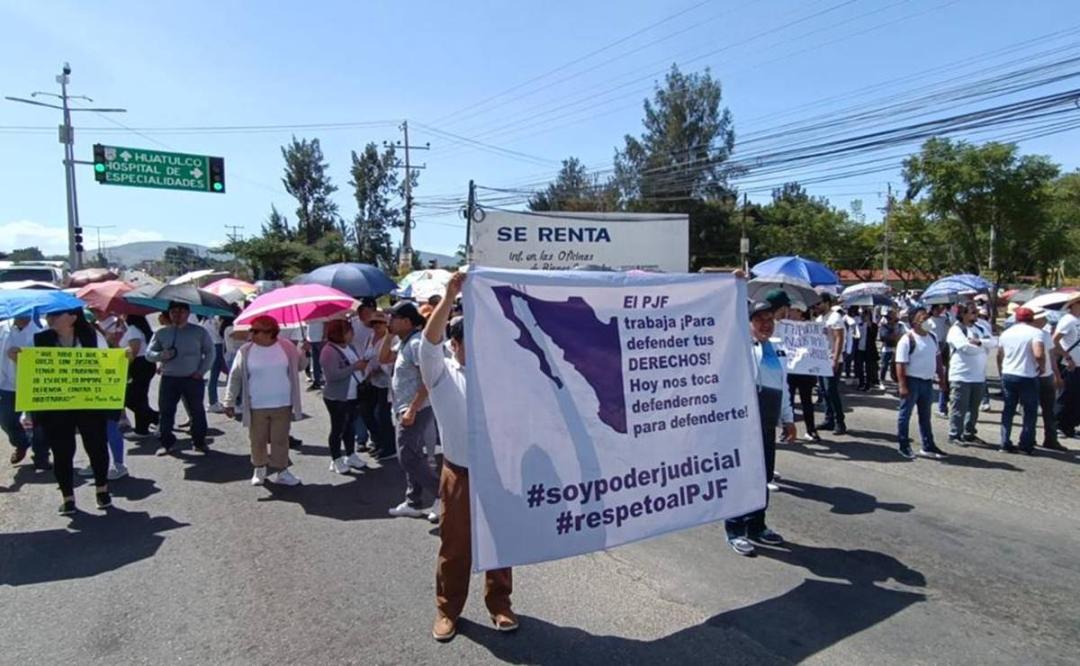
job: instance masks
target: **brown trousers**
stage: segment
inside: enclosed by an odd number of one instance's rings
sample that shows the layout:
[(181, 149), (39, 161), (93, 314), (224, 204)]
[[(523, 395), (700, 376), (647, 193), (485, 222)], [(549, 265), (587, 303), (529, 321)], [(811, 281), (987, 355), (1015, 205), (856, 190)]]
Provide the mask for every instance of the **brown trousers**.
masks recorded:
[[(291, 424), (292, 410), (290, 406), (278, 407), (280, 408), (251, 409), (249, 433), (250, 437), (252, 464), (256, 467), (269, 467), (276, 470), (283, 470), (290, 466), (289, 453), (289, 436)], [(269, 457), (267, 453), (268, 442), (270, 450)]]
[[(468, 470), (444, 459), (442, 469), (439, 492), (441, 502), (440, 533), (441, 540), (436, 571), (436, 604), (439, 615), (456, 621), (461, 613), (467, 598), (471, 571), (471, 536)], [(492, 615), (511, 611), (512, 571), (509, 567), (486, 571), (485, 576), (485, 604)]]

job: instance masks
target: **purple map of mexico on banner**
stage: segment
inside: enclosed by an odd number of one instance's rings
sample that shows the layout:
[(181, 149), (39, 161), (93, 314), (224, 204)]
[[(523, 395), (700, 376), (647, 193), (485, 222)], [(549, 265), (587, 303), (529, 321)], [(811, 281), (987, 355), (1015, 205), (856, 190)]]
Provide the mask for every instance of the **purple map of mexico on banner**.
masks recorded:
[(478, 570), (549, 560), (601, 549), (755, 510), (765, 504), (765, 479), (745, 304), (745, 285), (728, 275), (627, 275), (620, 273), (515, 271), (478, 268), (470, 272), (465, 288), (468, 392), (474, 565)]

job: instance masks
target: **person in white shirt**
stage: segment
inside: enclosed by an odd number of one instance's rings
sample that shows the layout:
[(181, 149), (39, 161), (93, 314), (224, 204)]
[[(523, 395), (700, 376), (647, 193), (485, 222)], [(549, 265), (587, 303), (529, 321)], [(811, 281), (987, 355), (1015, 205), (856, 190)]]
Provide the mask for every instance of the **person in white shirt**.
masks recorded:
[(16, 318), (0, 325), (0, 426), (7, 436), (14, 449), (10, 457), (10, 463), (15, 466), (24, 460), (28, 451), (32, 451), (32, 459), (35, 469), (42, 470), (51, 469), (48, 443), (39, 427), (28, 433), (21, 424), (19, 413), (15, 410), (16, 398), (16, 360), (19, 348), (33, 346), (34, 335), (41, 330), (30, 316)]
[(1023, 419), (1019, 447), (1028, 455), (1034, 454), (1036, 428), (1039, 404), (1039, 379), (1047, 360), (1045, 347), (1041, 330), (1033, 325), (1035, 312), (1025, 307), (1019, 307), (1014, 314), (1015, 324), (1001, 334), (998, 358), (1005, 398), (1001, 421), (1001, 451), (1013, 454), (1016, 450), (1011, 439), (1012, 423), (1018, 404), (1023, 408)]
[[(254, 474), (251, 481), (251, 485), (261, 485), (268, 480), (279, 485), (296, 486), (302, 482), (289, 470), (289, 434), (292, 421), (303, 417), (299, 384), (300, 354), (295, 345), (285, 338), (279, 338), (279, 324), (269, 316), (259, 316), (251, 321), (252, 341), (241, 347), (231, 368), (224, 406), (226, 415), (230, 418), (235, 416), (236, 397), (243, 394), (242, 420), (249, 433)], [(277, 471), (276, 475), (268, 477), (268, 466)], [(266, 449), (269, 442), (269, 457)]]
[(1056, 325), (1053, 336), (1053, 342), (1063, 359), (1064, 367), (1063, 379), (1065, 387), (1058, 398), (1055, 410), (1057, 419), (1057, 427), (1064, 436), (1072, 438), (1077, 437), (1077, 428), (1080, 424), (1080, 293), (1064, 305), (1065, 314)]
[[(371, 297), (360, 298), (360, 304), (357, 308), (356, 315), (349, 320), (353, 332), (351, 346), (359, 358), (363, 358), (370, 347), (374, 331), (371, 321), (377, 311), (377, 301)], [(380, 439), (372, 429), (372, 421), (367, 416), (376, 408), (375, 397), (367, 382), (360, 390), (358, 413), (353, 426), (358, 449), (362, 451), (371, 451), (367, 441)], [(390, 446), (385, 446), (385, 436), (381, 443), (376, 441), (375, 445), (384, 457), (394, 449), (391, 436)], [(370, 365), (369, 372), (377, 369), (377, 362)], [(392, 422), (389, 427), (393, 428)]]
[(339, 319), (328, 322), (325, 329), (326, 344), (322, 347), (320, 363), (325, 375), (326, 383), (323, 390), (323, 397), (330, 419), (330, 429), (328, 441), (331, 457), (330, 470), (340, 474), (347, 474), (354, 469), (361, 470), (367, 466), (355, 451), (356, 439), (354, 424), (357, 417), (359, 388), (363, 381), (363, 373), (370, 361), (361, 358), (351, 346), (352, 328), (347, 321)]
[(209, 335), (214, 349), (214, 355), (207, 384), (207, 393), (210, 413), (221, 413), (223, 409), (219, 400), (218, 390), (221, 373), (227, 373), (228, 369), (224, 361), (222, 329), (224, 325), (218, 317), (205, 317), (200, 323)]
[(933, 391), (933, 379), (936, 374), (943, 387), (949, 386), (945, 375), (936, 338), (923, 328), (928, 317), (925, 307), (915, 305), (908, 311), (911, 330), (902, 336), (897, 345), (896, 356), (896, 368), (901, 400), (898, 417), (898, 439), (900, 455), (911, 460), (915, 456), (910, 449), (909, 426), (912, 413), (917, 409), (921, 443), (920, 457), (940, 459), (946, 456), (934, 443), (931, 419), (931, 410)]
[(1047, 360), (1039, 377), (1039, 399), (1044, 433), (1042, 446), (1047, 449), (1063, 451), (1067, 449), (1060, 444), (1057, 438), (1057, 426), (1055, 410), (1055, 403), (1058, 391), (1065, 385), (1055, 357), (1053, 338), (1053, 327), (1048, 325), (1046, 311), (1038, 307), (1033, 307), (1034, 317), (1033, 326), (1039, 328), (1042, 334), (1044, 349), (1046, 350)]
[(841, 310), (843, 317), (843, 322), (845, 330), (843, 373), (845, 378), (850, 378), (853, 373), (855, 362), (855, 355), (856, 343), (859, 333), (858, 329), (857, 308), (851, 308), (847, 311)]
[[(933, 335), (938, 344), (943, 366), (947, 371), (950, 363), (950, 350), (946, 341), (950, 325), (948, 306), (943, 304), (936, 304), (930, 307), (930, 316), (925, 327), (927, 331)], [(941, 387), (938, 395), (937, 406), (937, 415), (944, 418), (948, 417), (947, 407), (949, 403), (949, 392), (947, 387)]]
[[(994, 338), (993, 326), (989, 320), (990, 312), (987, 306), (984, 304), (978, 306), (978, 318), (975, 323), (975, 326), (979, 331), (981, 339), (988, 340)], [(986, 383), (983, 390), (983, 396), (981, 410), (985, 412), (990, 410), (991, 406), (990, 399), (989, 385)], [(996, 345), (996, 339), (992, 339), (993, 343)]]
[(823, 310), (823, 315), (818, 319), (825, 322), (827, 332), (831, 335), (833, 370), (833, 377), (823, 377), (820, 385), (825, 401), (825, 419), (819, 429), (833, 430), (834, 435), (846, 435), (845, 415), (839, 388), (841, 368), (846, 337), (843, 310), (838, 306), (832, 307), (833, 298), (829, 293), (823, 293), (820, 306)]
[[(454, 637), (458, 620), (467, 599), (471, 570), (471, 538), (466, 413), (466, 394), (464, 321), (457, 317), (449, 326), (451, 357), (444, 353), (447, 322), (455, 296), (460, 292), (465, 273), (455, 273), (447, 286), (446, 297), (436, 306), (424, 328), (420, 346), (420, 372), (434, 411), (444, 449), (444, 457), (439, 486), (440, 508), (440, 545), (436, 571), (436, 617), (432, 633), (437, 641), (448, 641)], [(515, 631), (518, 627), (518, 620), (511, 607), (512, 571), (509, 567), (485, 572), (485, 603), (496, 629), (500, 631)]]
[(975, 324), (977, 317), (977, 306), (973, 303), (960, 305), (959, 320), (948, 330), (947, 343), (951, 351), (951, 361), (948, 370), (950, 393), (948, 443), (964, 446), (969, 442), (978, 441), (976, 426), (986, 378), (988, 351)]
[[(377, 460), (387, 459), (396, 456), (395, 434), (389, 393), (392, 373), (392, 365), (382, 365), (378, 360), (383, 343), (392, 339), (388, 332), (388, 318), (383, 312), (375, 311), (368, 317), (367, 325), (372, 332), (366, 347), (361, 351), (360, 357), (368, 362), (363, 374), (364, 382), (360, 390), (359, 411), (365, 430), (370, 436), (369, 454)], [(358, 445), (364, 444), (358, 435)]]

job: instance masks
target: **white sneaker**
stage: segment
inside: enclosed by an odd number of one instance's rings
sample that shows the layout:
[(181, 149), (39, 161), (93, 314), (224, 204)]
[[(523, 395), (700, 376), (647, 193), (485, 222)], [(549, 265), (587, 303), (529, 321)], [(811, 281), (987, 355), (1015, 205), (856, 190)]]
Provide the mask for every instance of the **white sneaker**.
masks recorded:
[(121, 464), (111, 466), (107, 474), (107, 480), (116, 480), (128, 476), (129, 472), (125, 465)]
[(428, 521), (434, 524), (439, 524), (440, 508), (440, 502), (437, 498), (426, 516)]
[(389, 509), (388, 514), (394, 517), (407, 517), (414, 518), (425, 517), (426, 513), (420, 509), (414, 508), (409, 505), (407, 501), (406, 501), (393, 508)]
[(272, 480), (274, 483), (286, 486), (296, 486), (301, 484), (300, 479), (295, 476), (287, 469), (285, 469), (276, 474)]
[(345, 461), (348, 466), (357, 470), (363, 470), (368, 466), (366, 461), (355, 452), (347, 457)]
[(767, 482), (767, 487), (769, 491), (774, 492), (779, 492), (781, 487), (777, 484), (773, 482)]
[(82, 468), (77, 471), (77, 476), (85, 478), (93, 477), (94, 473), (92, 467), (88, 466), (89, 467)]
[(340, 457), (331, 461), (329, 469), (338, 474), (344, 475), (349, 473), (350, 467), (345, 457)]
[(880, 390), (884, 391), (887, 390), (886, 384), (880, 383), (877, 385), (877, 389)]
[(266, 479), (267, 475), (267, 470), (265, 466), (263, 467), (256, 467), (251, 481), (251, 486), (256, 486), (263, 485)]
[(224, 406), (219, 402), (217, 402), (210, 406), (208, 409), (209, 412), (217, 414), (221, 414), (225, 412)]

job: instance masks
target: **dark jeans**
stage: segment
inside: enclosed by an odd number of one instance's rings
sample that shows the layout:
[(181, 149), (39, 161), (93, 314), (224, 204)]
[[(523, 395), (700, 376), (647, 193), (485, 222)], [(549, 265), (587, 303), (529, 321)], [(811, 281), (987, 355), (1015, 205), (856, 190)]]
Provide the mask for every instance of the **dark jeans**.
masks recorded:
[(48, 441), (36, 418), (34, 419), (35, 425), (33, 436), (29, 435), (23, 428), (19, 420), (19, 414), (15, 408), (16, 392), (0, 390), (0, 428), (4, 431), (13, 447), (22, 450), (33, 447), (32, 455), (35, 461), (43, 462), (49, 460), (49, 450)]
[(1001, 377), (1005, 396), (1001, 420), (1001, 445), (1005, 447), (1012, 446), (1011, 435), (1012, 423), (1018, 404), (1023, 408), (1022, 428), (1019, 445), (1021, 449), (1028, 451), (1033, 450), (1035, 445), (1035, 432), (1037, 423), (1039, 404), (1039, 379), (1035, 377), (1026, 377), (1006, 374)]
[(796, 393), (798, 395), (807, 434), (816, 433), (813, 397), (813, 389), (817, 381), (815, 376), (808, 375), (788, 374), (789, 398), (794, 409)]
[(361, 386), (358, 393), (359, 413), (366, 427), (376, 451), (376, 456), (392, 455), (395, 451), (395, 431), (391, 413), (391, 408), (388, 398), (388, 389), (375, 387), (368, 384)]
[(1043, 439), (1043, 446), (1054, 446), (1058, 443), (1057, 430), (1057, 421), (1055, 413), (1056, 389), (1053, 376), (1048, 377), (1040, 377), (1039, 384), (1039, 398), (1044, 432)]
[[(949, 402), (949, 391), (948, 387), (943, 388), (945, 389), (939, 390), (939, 394), (937, 408), (939, 412), (946, 414)], [(939, 348), (947, 377), (950, 355), (949, 350), (950, 348), (946, 345)]]
[(933, 439), (931, 407), (933, 400), (933, 389), (932, 380), (912, 377), (907, 377), (908, 396), (901, 398), (897, 422), (898, 442), (901, 448), (910, 448), (909, 426), (912, 414), (917, 408), (918, 416), (918, 421), (923, 451), (933, 451), (936, 447)]
[[(761, 388), (758, 392), (758, 399), (761, 422), (761, 432), (767, 481), (772, 481), (774, 474), (776, 451), (776, 429), (780, 422), (782, 392), (776, 389)], [(765, 515), (768, 503), (768, 492), (766, 488), (766, 507), (758, 511), (725, 521), (725, 529), (729, 539), (741, 536), (755, 536), (766, 529)]]
[(355, 400), (330, 400), (324, 399), (330, 418), (330, 431), (328, 439), (328, 443), (332, 459), (336, 460), (342, 456), (342, 448), (344, 444), (344, 455), (352, 455), (355, 451), (356, 438), (354, 426), (359, 402)]
[(862, 351), (855, 349), (852, 354), (853, 358), (854, 371), (857, 387), (861, 389), (868, 386), (868, 380), (866, 372), (866, 351)]
[(414, 422), (409, 426), (397, 424), (398, 461), (406, 476), (406, 500), (411, 507), (418, 508), (422, 506), (424, 491), (427, 490), (433, 498), (438, 499), (438, 480), (429, 463), (425, 448), (434, 445), (436, 426), (433, 409), (429, 406), (422, 409), (416, 414)]
[(224, 347), (223, 343), (218, 343), (214, 345), (215, 349), (215, 355), (211, 367), (209, 379), (207, 388), (208, 392), (208, 400), (211, 405), (218, 403), (218, 388), (220, 376), (223, 372), (227, 372), (228, 368), (225, 363), (224, 356)]
[(881, 353), (881, 365), (878, 375), (879, 383), (884, 384), (887, 373), (895, 383), (897, 379), (894, 360), (895, 360), (895, 351), (892, 349), (884, 349)]
[(106, 427), (106, 413), (101, 411), (74, 410), (70, 411), (39, 412), (34, 416), (40, 421), (54, 457), (53, 463), (55, 476), (59, 489), (64, 497), (73, 496), (74, 476), (74, 458), (76, 447), (76, 431), (81, 435), (84, 449), (89, 459), (93, 473), (96, 487), (106, 486), (109, 463)]
[(318, 342), (311, 342), (311, 370), (312, 380), (315, 385), (320, 386), (323, 384), (323, 374), (321, 366), (320, 355), (324, 342), (320, 341)]
[(825, 421), (821, 427), (825, 429), (840, 428), (845, 428), (845, 419), (844, 410), (839, 388), (840, 380), (838, 374), (836, 376), (823, 378), (825, 402)]
[(150, 425), (158, 422), (158, 414), (150, 407), (149, 396), (150, 384), (156, 372), (155, 365), (142, 357), (138, 357), (129, 364), (129, 380), (126, 388), (125, 401), (125, 406), (133, 412), (134, 418), (134, 431), (139, 434), (147, 434)]
[(844, 377), (851, 378), (854, 361), (854, 352), (849, 353), (844, 353), (842, 367)]
[(161, 376), (158, 401), (160, 413), (159, 436), (163, 448), (170, 448), (177, 442), (173, 430), (178, 402), (183, 400), (188, 411), (191, 422), (191, 437), (194, 445), (205, 444), (207, 429), (205, 407), (203, 403), (204, 380), (189, 377)]
[(1073, 370), (1065, 370), (1063, 376), (1065, 384), (1063, 393), (1057, 399), (1056, 408), (1057, 424), (1062, 432), (1070, 436), (1074, 436), (1078, 425), (1080, 425), (1080, 366)]
[(875, 349), (874, 352), (867, 351), (865, 359), (865, 377), (862, 388), (869, 390), (874, 381), (879, 375), (879, 370), (878, 366), (879, 358)]

